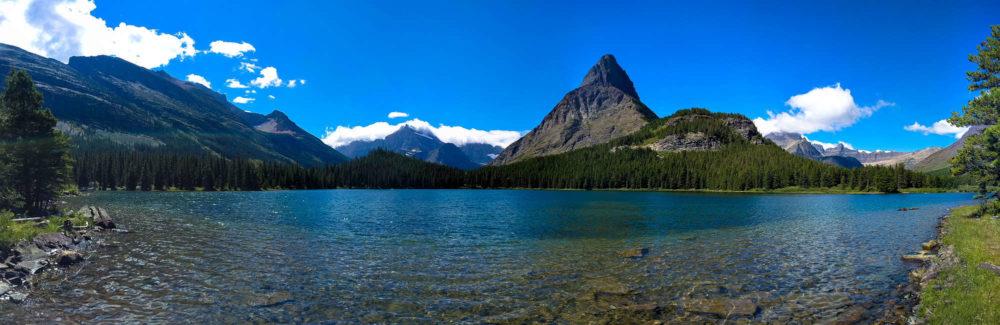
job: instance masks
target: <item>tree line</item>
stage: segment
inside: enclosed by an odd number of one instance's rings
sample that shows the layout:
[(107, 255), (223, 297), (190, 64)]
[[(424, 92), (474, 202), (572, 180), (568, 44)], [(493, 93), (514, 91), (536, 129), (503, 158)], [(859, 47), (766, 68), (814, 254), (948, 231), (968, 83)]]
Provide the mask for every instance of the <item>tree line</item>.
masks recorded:
[(592, 149), (578, 150), (562, 155), (540, 157), (506, 166), (485, 167), (469, 172), (412, 158), (390, 151), (380, 149), (360, 158), (335, 165), (308, 168), (298, 165), (246, 159), (228, 159), (219, 157), (149, 153), (123, 150), (75, 154), (74, 178), (81, 189), (111, 190), (203, 190), (249, 191), (283, 189), (384, 188), (540, 188), (567, 189), (652, 189), (767, 190), (793, 186), (812, 188), (841, 188), (860, 191), (895, 192), (902, 188), (944, 188), (957, 186), (950, 177), (932, 176), (907, 170), (901, 165), (887, 167), (841, 168), (790, 155), (775, 146), (747, 145), (732, 145), (718, 152), (698, 152), (660, 153), (646, 149), (609, 151)]

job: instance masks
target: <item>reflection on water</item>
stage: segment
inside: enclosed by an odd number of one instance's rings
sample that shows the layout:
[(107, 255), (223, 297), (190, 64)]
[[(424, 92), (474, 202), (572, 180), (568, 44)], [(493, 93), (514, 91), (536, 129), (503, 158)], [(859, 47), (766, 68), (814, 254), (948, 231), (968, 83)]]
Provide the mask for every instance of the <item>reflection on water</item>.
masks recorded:
[[(746, 318), (777, 321), (831, 319), (859, 305), (875, 315), (910, 269), (897, 258), (933, 236), (936, 219), (945, 209), (966, 202), (968, 194), (859, 195), (769, 195), (609, 192), (445, 190), (335, 190), (243, 193), (96, 193), (73, 203), (103, 205), (136, 234), (113, 235), (119, 247), (94, 249), (85, 268), (50, 275), (25, 306), (0, 305), (0, 320), (27, 322), (75, 321), (80, 322), (316, 322), (334, 320), (357, 322), (550, 322), (637, 321), (647, 319), (700, 320), (684, 311), (696, 299), (734, 299), (751, 302), (759, 308)], [(648, 246), (648, 253), (640, 257), (625, 256), (623, 250)], [(903, 207), (922, 207), (917, 211), (895, 212)]]

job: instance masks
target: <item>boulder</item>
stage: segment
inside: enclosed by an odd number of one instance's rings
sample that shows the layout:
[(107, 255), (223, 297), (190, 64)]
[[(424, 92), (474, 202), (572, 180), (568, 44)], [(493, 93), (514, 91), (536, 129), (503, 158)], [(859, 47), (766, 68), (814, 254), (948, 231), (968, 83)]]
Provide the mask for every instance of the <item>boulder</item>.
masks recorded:
[(27, 299), (27, 295), (23, 293), (18, 292), (14, 292), (9, 295), (9, 297), (10, 301), (16, 303), (20, 303)]
[(49, 256), (47, 253), (32, 242), (32, 244), (21, 240), (12, 250), (16, 256), (12, 256), (7, 262), (13, 264), (20, 261), (45, 259)]
[(24, 274), (31, 275), (35, 274), (49, 265), (48, 261), (44, 259), (39, 259), (37, 260), (28, 260), (20, 262), (15, 265), (15, 270), (16, 270)]
[(927, 251), (921, 251), (920, 253), (914, 254), (903, 255), (902, 258), (904, 261), (917, 262), (924, 263), (930, 261), (937, 256)]
[(84, 259), (83, 255), (76, 251), (64, 250), (59, 253), (56, 257), (56, 261), (58, 265), (65, 266), (75, 264), (83, 261)]
[(8, 284), (4, 282), (0, 282), (0, 295), (1, 295), (5, 294), (11, 290), (11, 286)]
[(683, 307), (686, 312), (697, 313), (710, 315), (722, 318), (729, 318), (735, 316), (751, 317), (758, 311), (758, 306), (750, 300), (746, 299), (691, 299), (683, 302)]
[(939, 245), (939, 244), (936, 240), (932, 240), (928, 242), (922, 244), (922, 248), (925, 250), (932, 250), (936, 249)]
[(995, 265), (991, 263), (985, 262), (982, 263), (977, 266), (981, 269), (984, 269), (992, 272), (999, 276), (1000, 276), (1000, 266)]
[(33, 240), (34, 244), (39, 248), (44, 249), (67, 249), (72, 247), (73, 243), (72, 239), (61, 233), (43, 233), (35, 236)]

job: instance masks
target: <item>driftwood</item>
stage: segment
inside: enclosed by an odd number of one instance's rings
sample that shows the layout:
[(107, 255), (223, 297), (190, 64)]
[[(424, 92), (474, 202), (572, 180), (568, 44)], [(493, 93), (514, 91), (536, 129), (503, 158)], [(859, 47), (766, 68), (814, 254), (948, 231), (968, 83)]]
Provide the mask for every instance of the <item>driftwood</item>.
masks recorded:
[(40, 221), (44, 218), (40, 217), (33, 217), (29, 218), (24, 218), (12, 219), (13, 222), (35, 221)]

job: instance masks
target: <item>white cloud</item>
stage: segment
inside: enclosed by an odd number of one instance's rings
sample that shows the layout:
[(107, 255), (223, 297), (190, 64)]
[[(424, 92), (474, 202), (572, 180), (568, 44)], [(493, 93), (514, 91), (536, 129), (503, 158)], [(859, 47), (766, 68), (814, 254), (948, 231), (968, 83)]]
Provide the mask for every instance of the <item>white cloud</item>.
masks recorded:
[(257, 93), (256, 90), (248, 89), (249, 90), (245, 90), (245, 94), (255, 94)]
[(304, 79), (296, 80), (292, 79), (294, 80), (289, 80), (287, 87), (292, 88), (296, 87), (298, 85), (303, 85), (305, 84), (305, 80)]
[(862, 107), (857, 105), (849, 89), (842, 89), (839, 83), (832, 87), (815, 88), (804, 94), (792, 96), (785, 104), (792, 109), (777, 114), (767, 111), (769, 117), (766, 119), (759, 117), (753, 120), (759, 131), (765, 135), (771, 133), (779, 131), (807, 134), (819, 131), (836, 131), (852, 125), (860, 119), (870, 116), (880, 108), (895, 105), (880, 99), (874, 106)]
[(390, 124), (386, 122), (377, 122), (367, 126), (359, 126), (351, 127), (337, 126), (334, 130), (327, 129), (323, 142), (332, 147), (339, 147), (358, 140), (371, 141), (384, 138), (388, 135), (396, 131), (403, 125), (408, 125), (420, 130), (428, 130), (444, 142), (459, 145), (470, 143), (483, 143), (505, 147), (520, 138), (522, 133), (517, 131), (468, 129), (460, 126), (449, 126), (441, 124), (435, 127), (424, 121), (417, 119), (413, 119), (408, 121), (396, 124)]
[(254, 98), (247, 98), (240, 96), (233, 99), (234, 104), (235, 103), (242, 104), (251, 103), (256, 99)]
[(837, 141), (837, 143), (836, 144), (832, 143), (827, 143), (819, 141), (809, 139), (809, 138), (803, 135), (802, 138), (814, 144), (819, 145), (825, 149), (823, 150), (831, 149), (836, 147), (839, 145), (843, 145), (845, 148), (854, 150), (853, 149), (855, 148), (850, 144), (842, 141)]
[(388, 118), (392, 119), (394, 118), (403, 117), (407, 117), (410, 115), (404, 112), (399, 112), (393, 111), (395, 112), (391, 112), (388, 114)]
[(240, 83), (240, 81), (236, 79), (226, 79), (227, 87), (232, 88), (249, 88), (249, 86)]
[(255, 71), (261, 68), (255, 64), (247, 62), (240, 62), (240, 70), (244, 70), (249, 72), (252, 73), (257, 72)]
[(300, 79), (299, 82), (300, 85), (304, 85), (306, 82), (306, 80), (304, 79)]
[(957, 138), (961, 138), (969, 129), (969, 127), (958, 127), (951, 124), (946, 120), (941, 120), (928, 127), (915, 122), (911, 125), (905, 126), (904, 129), (910, 131), (921, 132), (925, 135), (932, 134), (930, 133), (941, 135), (951, 135)]
[(273, 95), (268, 95), (268, 98), (273, 99), (277, 98)]
[(92, 0), (15, 0), (13, 1), (0, 1), (0, 42), (20, 47), (28, 51), (65, 62), (72, 56), (112, 55), (147, 68), (152, 68), (166, 65), (173, 59), (193, 56), (198, 52), (194, 47), (194, 40), (185, 33), (167, 34), (146, 27), (131, 25), (123, 22), (113, 28), (108, 26), (105, 20), (95, 17), (90, 13), (97, 7)]
[(200, 84), (206, 87), (207, 88), (211, 89), (211, 83), (208, 81), (203, 77), (199, 75), (194, 74), (190, 74), (186, 76), (186, 80), (190, 82), (192, 82)]
[(276, 68), (272, 67), (266, 67), (260, 71), (260, 77), (253, 80), (249, 83), (259, 88), (265, 88), (273, 86), (281, 86), (282, 80), (278, 76)]
[(245, 42), (237, 43), (218, 40), (210, 43), (210, 48), (208, 52), (221, 54), (230, 57), (234, 57), (241, 56), (247, 52), (255, 51), (254, 46)]

